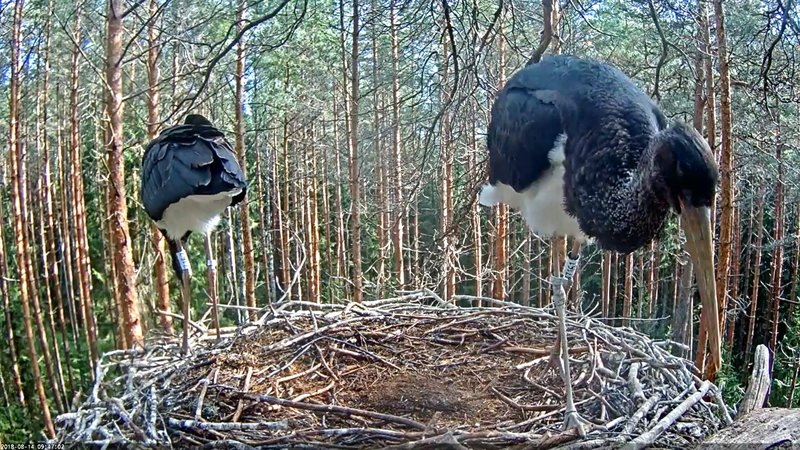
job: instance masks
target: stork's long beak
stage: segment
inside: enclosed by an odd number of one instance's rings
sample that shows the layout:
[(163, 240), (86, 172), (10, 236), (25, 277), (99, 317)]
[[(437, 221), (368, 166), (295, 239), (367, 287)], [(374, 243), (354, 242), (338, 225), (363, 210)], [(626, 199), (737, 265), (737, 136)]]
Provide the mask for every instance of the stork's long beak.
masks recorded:
[(714, 268), (713, 237), (710, 220), (710, 207), (694, 207), (687, 205), (682, 205), (681, 222), (686, 238), (686, 247), (692, 260), (702, 304), (701, 318), (703, 318), (708, 335), (708, 341), (711, 354), (711, 365), (707, 373), (715, 374), (721, 365), (721, 336), (719, 320), (719, 310), (717, 298)]

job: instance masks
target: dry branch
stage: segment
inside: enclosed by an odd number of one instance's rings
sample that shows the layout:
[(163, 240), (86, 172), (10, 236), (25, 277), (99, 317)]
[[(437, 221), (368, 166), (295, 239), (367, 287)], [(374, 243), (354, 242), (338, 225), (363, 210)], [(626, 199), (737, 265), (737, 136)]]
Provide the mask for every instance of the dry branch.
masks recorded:
[(737, 416), (741, 417), (755, 409), (761, 408), (764, 404), (768, 392), (771, 384), (770, 361), (769, 350), (765, 345), (761, 344), (756, 347), (753, 371), (744, 397), (741, 403)]

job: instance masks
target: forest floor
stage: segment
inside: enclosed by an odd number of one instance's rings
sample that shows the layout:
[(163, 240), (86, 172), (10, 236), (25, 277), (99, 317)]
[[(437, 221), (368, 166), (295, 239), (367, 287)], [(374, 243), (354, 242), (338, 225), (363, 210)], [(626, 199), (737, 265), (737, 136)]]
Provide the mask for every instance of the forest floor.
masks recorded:
[(585, 437), (562, 429), (565, 407), (564, 386), (552, 348), (556, 341), (557, 320), (550, 310), (496, 302), (494, 307), (452, 307), (428, 292), (414, 292), (396, 298), (348, 305), (319, 305), (292, 301), (276, 305), (257, 320), (234, 330), (218, 341), (212, 332), (194, 336), (191, 355), (182, 357), (179, 341), (154, 340), (142, 351), (119, 351), (106, 354), (96, 372), (97, 381), (88, 399), (76, 410), (58, 417), (58, 442), (68, 444), (89, 442), (134, 445), (139, 447), (272, 448), (505, 448), (602, 447), (629, 444), (633, 447), (693, 447), (732, 421), (715, 385), (700, 380), (691, 362), (671, 355), (668, 342), (657, 342), (629, 328), (616, 328), (589, 317), (570, 316), (567, 323), (572, 382), (577, 410), (589, 423)]

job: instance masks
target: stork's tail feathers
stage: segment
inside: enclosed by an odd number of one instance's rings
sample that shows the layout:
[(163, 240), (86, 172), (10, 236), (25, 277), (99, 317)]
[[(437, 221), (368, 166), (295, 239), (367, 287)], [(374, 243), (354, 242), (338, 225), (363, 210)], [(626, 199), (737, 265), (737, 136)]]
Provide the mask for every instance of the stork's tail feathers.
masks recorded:
[(494, 184), (496, 185), (486, 183), (482, 187), (478, 199), (479, 204), (486, 206), (494, 206), (500, 203), (504, 203), (518, 209), (517, 200), (518, 194), (510, 186), (500, 183)]

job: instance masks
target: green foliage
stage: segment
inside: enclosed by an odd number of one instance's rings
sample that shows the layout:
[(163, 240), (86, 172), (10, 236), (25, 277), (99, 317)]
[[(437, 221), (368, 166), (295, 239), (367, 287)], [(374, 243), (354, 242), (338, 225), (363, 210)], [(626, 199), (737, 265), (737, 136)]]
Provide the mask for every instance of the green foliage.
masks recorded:
[(12, 443), (30, 443), (38, 440), (41, 427), (41, 423), (38, 419), (32, 418), (24, 408), (18, 404), (13, 403), (7, 407), (0, 409), (0, 441), (7, 444)]
[[(770, 405), (775, 406), (790, 408), (800, 405), (800, 379), (794, 379), (797, 368), (800, 363), (800, 308), (795, 308), (793, 316), (787, 320), (787, 332), (779, 346), (775, 359), (773, 371), (773, 383), (770, 395)], [(794, 387), (793, 404), (789, 405), (789, 393)]]
[(720, 389), (725, 403), (729, 405), (735, 405), (739, 403), (743, 397), (746, 387), (746, 376), (736, 369), (731, 360), (731, 352), (729, 346), (723, 346), (723, 363), (720, 369), (717, 373), (715, 383)]

